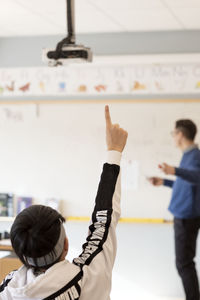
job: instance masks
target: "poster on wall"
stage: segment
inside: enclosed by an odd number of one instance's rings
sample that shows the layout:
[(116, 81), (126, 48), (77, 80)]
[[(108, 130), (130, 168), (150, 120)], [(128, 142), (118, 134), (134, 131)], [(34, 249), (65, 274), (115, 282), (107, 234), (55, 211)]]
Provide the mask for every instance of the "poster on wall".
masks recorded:
[(47, 67), (19, 68), (10, 68), (0, 69), (0, 99), (4, 97), (29, 96), (68, 96), (73, 95), (77, 96), (90, 95), (125, 95), (168, 94), (196, 94), (200, 93), (200, 63), (162, 63), (154, 64), (150, 63), (138, 64), (114, 64), (101, 63), (103, 64), (71, 65), (67, 67), (51, 68)]

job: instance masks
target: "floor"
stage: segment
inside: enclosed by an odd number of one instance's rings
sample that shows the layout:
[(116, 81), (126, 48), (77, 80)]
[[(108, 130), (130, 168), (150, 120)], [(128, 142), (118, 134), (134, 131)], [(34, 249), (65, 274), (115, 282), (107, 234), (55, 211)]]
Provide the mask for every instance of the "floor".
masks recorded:
[[(184, 298), (181, 282), (176, 272), (174, 261), (173, 227), (169, 224), (122, 224), (124, 223), (118, 225), (117, 233), (118, 239), (118, 251), (113, 273), (113, 283), (111, 296), (111, 300), (119, 300), (124, 299), (135, 300), (183, 300)], [(81, 246), (87, 234), (87, 223), (69, 222), (65, 225), (70, 242), (70, 251), (68, 257), (70, 259), (80, 254), (81, 250)], [(197, 267), (200, 272), (200, 254), (197, 250)]]

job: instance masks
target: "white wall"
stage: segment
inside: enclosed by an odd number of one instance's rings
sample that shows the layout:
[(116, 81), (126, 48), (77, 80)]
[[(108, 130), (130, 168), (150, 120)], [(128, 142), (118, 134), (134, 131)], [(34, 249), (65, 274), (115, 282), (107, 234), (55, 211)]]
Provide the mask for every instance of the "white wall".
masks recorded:
[[(63, 215), (89, 215), (92, 209), (102, 165), (105, 157), (104, 114), (104, 107), (105, 101), (91, 102), (66, 102), (62, 104), (40, 104), (38, 108), (35, 104), (0, 105), (0, 163), (1, 169), (0, 192), (13, 192), (19, 195), (34, 196), (36, 203), (43, 203), (47, 197), (55, 197), (63, 199)], [(124, 155), (123, 165), (130, 161), (137, 162), (139, 173), (138, 182), (135, 189), (122, 188), (122, 216), (127, 217), (137, 217), (170, 218), (167, 208), (171, 191), (167, 188), (153, 188), (146, 181), (145, 177), (151, 175), (160, 175), (157, 164), (164, 161), (173, 164), (178, 165), (181, 155), (178, 150), (174, 148), (170, 134), (176, 119), (181, 118), (192, 118), (199, 126), (200, 120), (200, 103), (136, 103), (132, 102), (116, 103), (112, 102), (110, 105), (113, 121), (121, 124), (129, 133), (128, 143)]]

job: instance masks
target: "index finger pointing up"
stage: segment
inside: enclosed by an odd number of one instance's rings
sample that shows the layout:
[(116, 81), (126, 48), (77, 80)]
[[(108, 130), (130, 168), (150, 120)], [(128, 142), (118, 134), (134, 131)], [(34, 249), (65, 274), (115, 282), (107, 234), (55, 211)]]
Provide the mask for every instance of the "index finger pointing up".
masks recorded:
[(105, 107), (105, 112), (106, 126), (109, 127), (112, 125), (110, 114), (109, 110), (109, 106), (107, 104)]

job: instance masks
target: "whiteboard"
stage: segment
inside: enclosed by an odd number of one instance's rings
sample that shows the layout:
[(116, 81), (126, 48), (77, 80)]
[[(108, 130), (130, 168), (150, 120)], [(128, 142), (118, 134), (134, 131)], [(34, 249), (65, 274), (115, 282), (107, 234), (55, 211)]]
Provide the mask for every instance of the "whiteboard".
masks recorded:
[[(96, 102), (88, 101), (70, 101), (61, 103), (43, 104), (1, 104), (0, 109), (0, 164), (1, 168), (0, 183), (0, 192), (12, 192), (20, 196), (33, 196), (36, 203), (44, 203), (47, 198), (57, 198), (62, 200), (62, 212), (64, 216), (89, 216), (92, 210), (103, 162), (106, 158), (104, 107), (108, 102), (101, 100)], [(170, 132), (173, 128), (176, 120), (182, 118), (191, 118), (200, 128), (200, 102), (144, 102), (140, 101), (136, 102), (115, 102), (111, 101), (110, 106), (113, 122), (118, 123), (129, 132), (128, 142), (123, 156), (122, 167), (122, 216), (140, 218), (163, 218), (168, 219), (172, 217), (167, 210), (171, 194), (171, 189), (164, 187), (154, 188), (147, 181), (145, 177), (155, 175), (162, 176), (157, 166), (159, 163), (166, 162), (173, 165), (178, 166), (182, 153), (174, 147)], [(200, 139), (197, 135), (197, 144)]]

